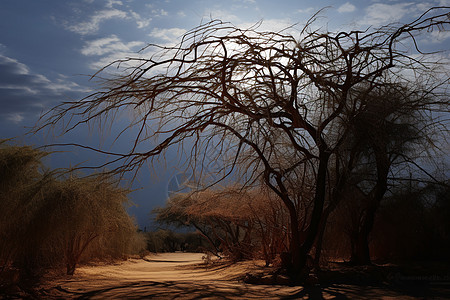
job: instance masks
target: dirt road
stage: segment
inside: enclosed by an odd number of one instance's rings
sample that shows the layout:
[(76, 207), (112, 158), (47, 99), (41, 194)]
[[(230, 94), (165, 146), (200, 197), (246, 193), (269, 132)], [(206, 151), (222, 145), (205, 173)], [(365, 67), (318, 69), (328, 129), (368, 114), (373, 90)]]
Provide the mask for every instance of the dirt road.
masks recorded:
[(42, 298), (65, 299), (75, 298), (82, 299), (418, 299), (415, 296), (381, 286), (374, 286), (370, 287), (339, 284), (341, 285), (317, 286), (311, 288), (282, 286), (278, 285), (258, 285), (246, 284), (239, 280), (247, 272), (258, 270), (262, 266), (254, 262), (246, 262), (229, 265), (220, 264), (207, 268), (200, 266), (203, 254), (193, 253), (167, 253), (148, 256), (145, 260), (137, 259), (131, 259), (114, 265), (92, 266), (84, 266), (79, 268), (74, 276), (51, 281), (41, 289)]
[(254, 285), (248, 285), (238, 281), (237, 278), (249, 271), (260, 267), (256, 264), (243, 263), (230, 266), (219, 266), (208, 268), (200, 267), (203, 254), (193, 253), (167, 253), (148, 256), (144, 260), (132, 259), (113, 265), (80, 267), (74, 276), (50, 282), (45, 288), (45, 292), (49, 298), (113, 299), (231, 299), (253, 299), (282, 298), (291, 296), (302, 291), (301, 287), (262, 286)]

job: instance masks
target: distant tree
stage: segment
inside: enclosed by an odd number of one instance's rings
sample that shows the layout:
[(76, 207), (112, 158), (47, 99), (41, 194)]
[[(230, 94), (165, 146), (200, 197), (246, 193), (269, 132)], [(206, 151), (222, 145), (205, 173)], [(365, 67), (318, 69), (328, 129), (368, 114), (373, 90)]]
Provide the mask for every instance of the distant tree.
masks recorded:
[(173, 225), (194, 227), (211, 244), (213, 254), (220, 256), (224, 254), (228, 258), (234, 260), (257, 258), (263, 258), (268, 265), (273, 262), (277, 256), (288, 249), (287, 240), (289, 223), (287, 211), (271, 192), (263, 189), (244, 190), (233, 186), (229, 186), (219, 189), (183, 194), (178, 194), (171, 197), (165, 206), (154, 210), (157, 222)]
[[(354, 227), (351, 236), (351, 262), (358, 264), (370, 264), (369, 243), (368, 239), (374, 223), (376, 212), (384, 195), (388, 188), (388, 176), (394, 164), (409, 163), (408, 159), (414, 152), (413, 147), (423, 146), (419, 143), (425, 133), (431, 134), (431, 130), (421, 130), (432, 124), (424, 124), (422, 104), (432, 103), (435, 99), (429, 99), (427, 88), (420, 90), (420, 86), (410, 90), (408, 86), (394, 85), (385, 85), (381, 90), (376, 90), (367, 96), (367, 102), (366, 109), (355, 120), (353, 126), (353, 135), (360, 151), (360, 162), (354, 173), (359, 174), (360, 178), (353, 182), (363, 196), (361, 200), (364, 204), (362, 210), (358, 213), (360, 217)], [(426, 123), (431, 120), (426, 119)]]
[(248, 195), (235, 193), (237, 191), (230, 188), (223, 191), (205, 191), (188, 194), (178, 194), (171, 198), (165, 207), (156, 210), (157, 215), (156, 220), (161, 222), (186, 226), (191, 226), (200, 232), (213, 248), (213, 254), (220, 256), (220, 252), (224, 252), (230, 258), (234, 260), (240, 260), (246, 258), (252, 258), (253, 253), (252, 250), (253, 245), (252, 240), (253, 223), (251, 213), (248, 204)]
[[(395, 83), (401, 83), (412, 88), (419, 83), (432, 95), (433, 102), (421, 104), (435, 107), (436, 103), (448, 103), (448, 98), (441, 97), (439, 88), (447, 79), (439, 76), (439, 70), (416, 55), (401, 50), (398, 46), (409, 38), (415, 43), (417, 35), (434, 30), (442, 30), (450, 23), (447, 7), (430, 9), (411, 23), (400, 26), (390, 25), (373, 30), (330, 33), (313, 29), (314, 17), (294, 37), (286, 30), (278, 32), (259, 32), (257, 26), (247, 29), (239, 29), (230, 24), (215, 20), (195, 28), (184, 35), (181, 43), (174, 47), (153, 47), (162, 50), (150, 58), (130, 58), (117, 61), (119, 65), (127, 65), (123, 75), (109, 77), (104, 82), (104, 88), (82, 100), (62, 104), (51, 111), (44, 119), (42, 127), (65, 124), (67, 130), (92, 121), (112, 121), (117, 112), (127, 108), (135, 112), (136, 118), (124, 130), (136, 133), (134, 142), (126, 153), (107, 152), (84, 146), (114, 156), (109, 164), (122, 163), (114, 172), (136, 170), (148, 160), (161, 155), (173, 145), (183, 148), (189, 160), (187, 164), (196, 178), (205, 179), (204, 172), (218, 171), (212, 178), (216, 181), (226, 178), (240, 181), (245, 187), (261, 180), (275, 193), (288, 212), (290, 225), (288, 270), (298, 279), (309, 272), (305, 268), (308, 255), (316, 239), (328, 191), (334, 188), (326, 186), (331, 162), (349, 133), (348, 127), (339, 127), (343, 120), (348, 124), (367, 107), (355, 96), (356, 91), (364, 95), (377, 88)], [(293, 182), (304, 182), (312, 188), (312, 193), (304, 193), (294, 188)], [(140, 145), (153, 138), (157, 145), (142, 151)], [(215, 170), (212, 164), (220, 165)]]

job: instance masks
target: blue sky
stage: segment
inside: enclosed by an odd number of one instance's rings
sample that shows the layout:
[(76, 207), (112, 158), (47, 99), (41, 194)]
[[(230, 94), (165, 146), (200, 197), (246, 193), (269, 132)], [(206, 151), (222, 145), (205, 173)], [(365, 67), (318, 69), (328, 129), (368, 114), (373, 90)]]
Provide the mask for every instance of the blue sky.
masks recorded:
[[(247, 0), (216, 1), (198, 0), (76, 0), (72, 1), (52, 0), (1, 0), (0, 5), (0, 138), (7, 138), (23, 134), (28, 126), (33, 126), (43, 112), (63, 101), (79, 99), (95, 89), (94, 83), (89, 81), (89, 76), (108, 63), (116, 59), (132, 56), (148, 43), (167, 44), (176, 43), (184, 32), (212, 18), (220, 18), (243, 28), (263, 19), (263, 29), (278, 30), (294, 23), (302, 24), (314, 13), (324, 7), (328, 7), (322, 14), (325, 18), (321, 19), (323, 26), (333, 31), (383, 25), (393, 22), (408, 22), (431, 6), (450, 6), (450, 0), (400, 1), (391, 0), (375, 1), (357, 1)], [(162, 204), (165, 199), (167, 185), (172, 173), (159, 172), (160, 181), (143, 174), (139, 183), (146, 188), (131, 195), (132, 200), (141, 206), (131, 211), (136, 215), (141, 226), (147, 223), (147, 211), (155, 204)], [(97, 156), (76, 151), (62, 154), (61, 158), (50, 161), (56, 166), (62, 166), (90, 159), (102, 159)], [(99, 138), (97, 133), (81, 129), (70, 135), (59, 140), (80, 142), (97, 146)], [(424, 45), (428, 50), (449, 49), (449, 33), (434, 32)], [(22, 138), (25, 143), (38, 145), (49, 141), (41, 135)], [(168, 161), (167, 168), (174, 169), (176, 165)]]

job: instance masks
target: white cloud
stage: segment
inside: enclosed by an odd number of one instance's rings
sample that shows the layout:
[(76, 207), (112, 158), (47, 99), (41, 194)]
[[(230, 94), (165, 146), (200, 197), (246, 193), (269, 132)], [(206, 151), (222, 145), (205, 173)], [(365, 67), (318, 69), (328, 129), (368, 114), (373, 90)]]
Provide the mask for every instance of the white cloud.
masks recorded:
[(159, 17), (168, 16), (168, 12), (163, 9), (154, 9), (153, 8), (152, 13), (154, 17)]
[(152, 20), (152, 18), (148, 17), (149, 18), (144, 18), (137, 13), (133, 11), (131, 11), (130, 14), (131, 16), (135, 21), (138, 26), (138, 28), (143, 28), (148, 26)]
[(186, 17), (186, 13), (183, 11), (178, 11), (177, 14), (179, 17)]
[(302, 9), (298, 9), (297, 12), (307, 14), (311, 14), (314, 10), (318, 10), (316, 8), (312, 7), (307, 7), (309, 8)]
[(127, 17), (127, 13), (123, 11), (116, 9), (109, 9), (107, 10), (103, 10), (98, 12), (92, 16), (90, 18), (88, 21), (73, 25), (66, 26), (66, 28), (81, 35), (85, 35), (94, 33), (98, 31), (101, 23), (107, 20), (116, 18), (123, 19)]
[(205, 11), (204, 16), (205, 21), (208, 18), (213, 19), (217, 19), (222, 20), (225, 22), (230, 22), (237, 23), (241, 22), (241, 19), (235, 15), (227, 11), (223, 10), (217, 10), (211, 10)]
[(375, 26), (384, 25), (391, 23), (400, 21), (404, 16), (408, 14), (416, 11), (416, 6), (412, 3), (401, 3), (393, 4), (375, 3), (366, 8), (366, 14), (361, 21), (362, 24), (366, 24)]
[(21, 63), (15, 59), (5, 56), (1, 55), (0, 58), (0, 65), (2, 65), (4, 69), (6, 66), (11, 69), (10, 73), (17, 75), (28, 75), (30, 72), (29, 68), (25, 65), (26, 64)]
[(119, 6), (123, 5), (123, 2), (118, 0), (108, 0), (106, 6), (106, 7), (111, 8), (115, 5), (119, 5)]
[(107, 54), (120, 53), (124, 53), (137, 52), (138, 48), (142, 48), (146, 43), (139, 41), (134, 41), (127, 43), (122, 42), (120, 38), (115, 35), (111, 35), (107, 37), (87, 42), (81, 50), (81, 53), (86, 56), (103, 56)]
[[(138, 53), (134, 51), (128, 52), (122, 52), (113, 52), (105, 56), (100, 57), (96, 59), (90, 63), (89, 68), (95, 71), (97, 71), (106, 67), (117, 61), (125, 60), (128, 58), (144, 58), (144, 54)], [(120, 72), (122, 72), (127, 68), (136, 66), (136, 61), (131, 61), (127, 61), (129, 62), (124, 61), (120, 64), (113, 64), (113, 67), (109, 68), (108, 71), (110, 73), (124, 74)], [(146, 58), (150, 57), (149, 55), (145, 55)]]
[(175, 44), (179, 42), (180, 41), (180, 37), (184, 35), (186, 32), (186, 30), (181, 28), (172, 28), (166, 29), (154, 28), (150, 34), (151, 37), (161, 39), (165, 41), (170, 42)]
[(441, 43), (448, 39), (450, 39), (450, 31), (445, 31), (435, 30), (427, 35), (426, 42), (436, 44)]
[(32, 72), (26, 65), (13, 58), (8, 57), (0, 54), (0, 68), (3, 72), (0, 72), (0, 118), (9, 122), (17, 123), (34, 118), (41, 113), (43, 109), (50, 108), (68, 97), (77, 98), (88, 91), (87, 89), (70, 80), (70, 78), (61, 76), (51, 80), (44, 75)]
[(81, 49), (81, 53), (86, 56), (93, 55), (103, 55), (107, 53), (111, 52), (111, 46), (119, 41), (119, 39), (116, 35), (112, 35), (109, 37), (103, 38), (87, 42), (87, 44)]
[[(436, 3), (424, 2), (420, 2), (422, 3), (417, 3), (416, 5), (417, 11), (422, 12), (424, 12), (430, 8), (434, 6), (435, 6)], [(450, 0), (449, 0), (449, 4), (450, 4)]]
[[(298, 33), (297, 29), (299, 28), (295, 26), (293, 27), (291, 26), (295, 23), (290, 20), (291, 19), (285, 18), (287, 19), (273, 19), (263, 20), (263, 22), (257, 26), (256, 31), (262, 32), (266, 31), (271, 32), (277, 32), (282, 31), (288, 28), (290, 28), (284, 32), (294, 34)], [(236, 25), (240, 28), (249, 28), (254, 27), (256, 23), (253, 23), (248, 22), (244, 23), (241, 23)]]
[(450, 6), (450, 0), (440, 0), (416, 1), (411, 0), (408, 2), (402, 2), (394, 3), (397, 1), (384, 1), (387, 3), (374, 3), (366, 8), (366, 14), (357, 22), (362, 25), (369, 25), (374, 26), (387, 25), (391, 23), (406, 21), (405, 22), (411, 21), (432, 7), (445, 6)]
[(90, 63), (89, 67), (93, 70), (98, 70), (106, 66), (115, 61), (127, 58), (128, 57), (141, 57), (142, 54), (137, 53), (146, 45), (144, 42), (140, 41), (123, 42), (118, 36), (114, 35), (110, 35), (109, 37), (102, 38), (86, 42), (84, 46), (82, 47), (81, 52), (83, 55), (88, 56), (95, 57), (95, 60)]
[(5, 117), (7, 121), (17, 124), (22, 122), (24, 119), (24, 118), (23, 114), (19, 113), (11, 113), (7, 115)]
[(82, 92), (90, 92), (90, 89), (83, 87), (76, 83), (67, 79), (59, 78), (49, 84), (48, 87), (49, 89), (54, 91), (58, 93), (67, 92), (79, 91)]
[(338, 12), (341, 13), (345, 13), (352, 12), (356, 10), (356, 7), (352, 4), (349, 2), (347, 2), (345, 3), (338, 8)]

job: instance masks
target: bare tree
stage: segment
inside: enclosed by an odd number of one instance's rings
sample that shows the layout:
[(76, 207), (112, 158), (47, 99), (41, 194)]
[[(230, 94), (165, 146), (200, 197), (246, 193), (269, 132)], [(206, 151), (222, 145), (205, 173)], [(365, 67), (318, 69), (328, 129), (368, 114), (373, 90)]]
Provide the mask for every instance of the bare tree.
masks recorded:
[[(435, 92), (443, 79), (426, 72), (427, 64), (416, 57), (400, 50), (397, 46), (407, 38), (416, 43), (415, 35), (431, 30), (441, 30), (449, 24), (448, 7), (431, 9), (412, 22), (402, 26), (390, 25), (374, 30), (331, 33), (313, 29), (314, 18), (310, 19), (295, 37), (286, 30), (278, 32), (259, 32), (257, 26), (244, 30), (227, 23), (215, 20), (195, 28), (184, 35), (180, 44), (174, 47), (148, 46), (162, 51), (149, 58), (129, 58), (115, 63), (128, 66), (121, 76), (106, 76), (103, 89), (79, 101), (65, 103), (53, 109), (44, 119), (42, 127), (64, 123), (66, 131), (86, 123), (97, 121), (101, 124), (112, 121), (115, 114), (127, 108), (135, 112), (136, 118), (121, 133), (128, 131), (135, 134), (134, 141), (127, 153), (116, 153), (90, 148), (113, 156), (108, 164), (115, 166), (114, 172), (136, 170), (147, 161), (160, 156), (173, 145), (181, 148), (188, 158), (187, 166), (196, 174), (195, 178), (205, 178), (206, 169), (218, 171), (209, 184), (229, 178), (237, 181), (237, 174), (242, 174), (238, 181), (249, 186), (261, 179), (277, 195), (289, 213), (290, 224), (289, 251), (289, 269), (296, 278), (305, 271), (306, 260), (317, 235), (327, 195), (327, 180), (330, 158), (334, 156), (349, 133), (348, 127), (339, 126), (344, 118), (348, 124), (364, 107), (354, 95), (356, 90), (369, 92), (375, 88), (394, 82), (414, 83), (419, 70), (428, 75), (430, 93)], [(292, 183), (306, 180), (312, 189), (312, 193), (299, 193)], [(149, 139), (153, 139), (154, 144), (143, 150)], [(209, 164), (219, 162), (219, 167), (215, 169)], [(309, 213), (303, 213), (306, 206)]]

